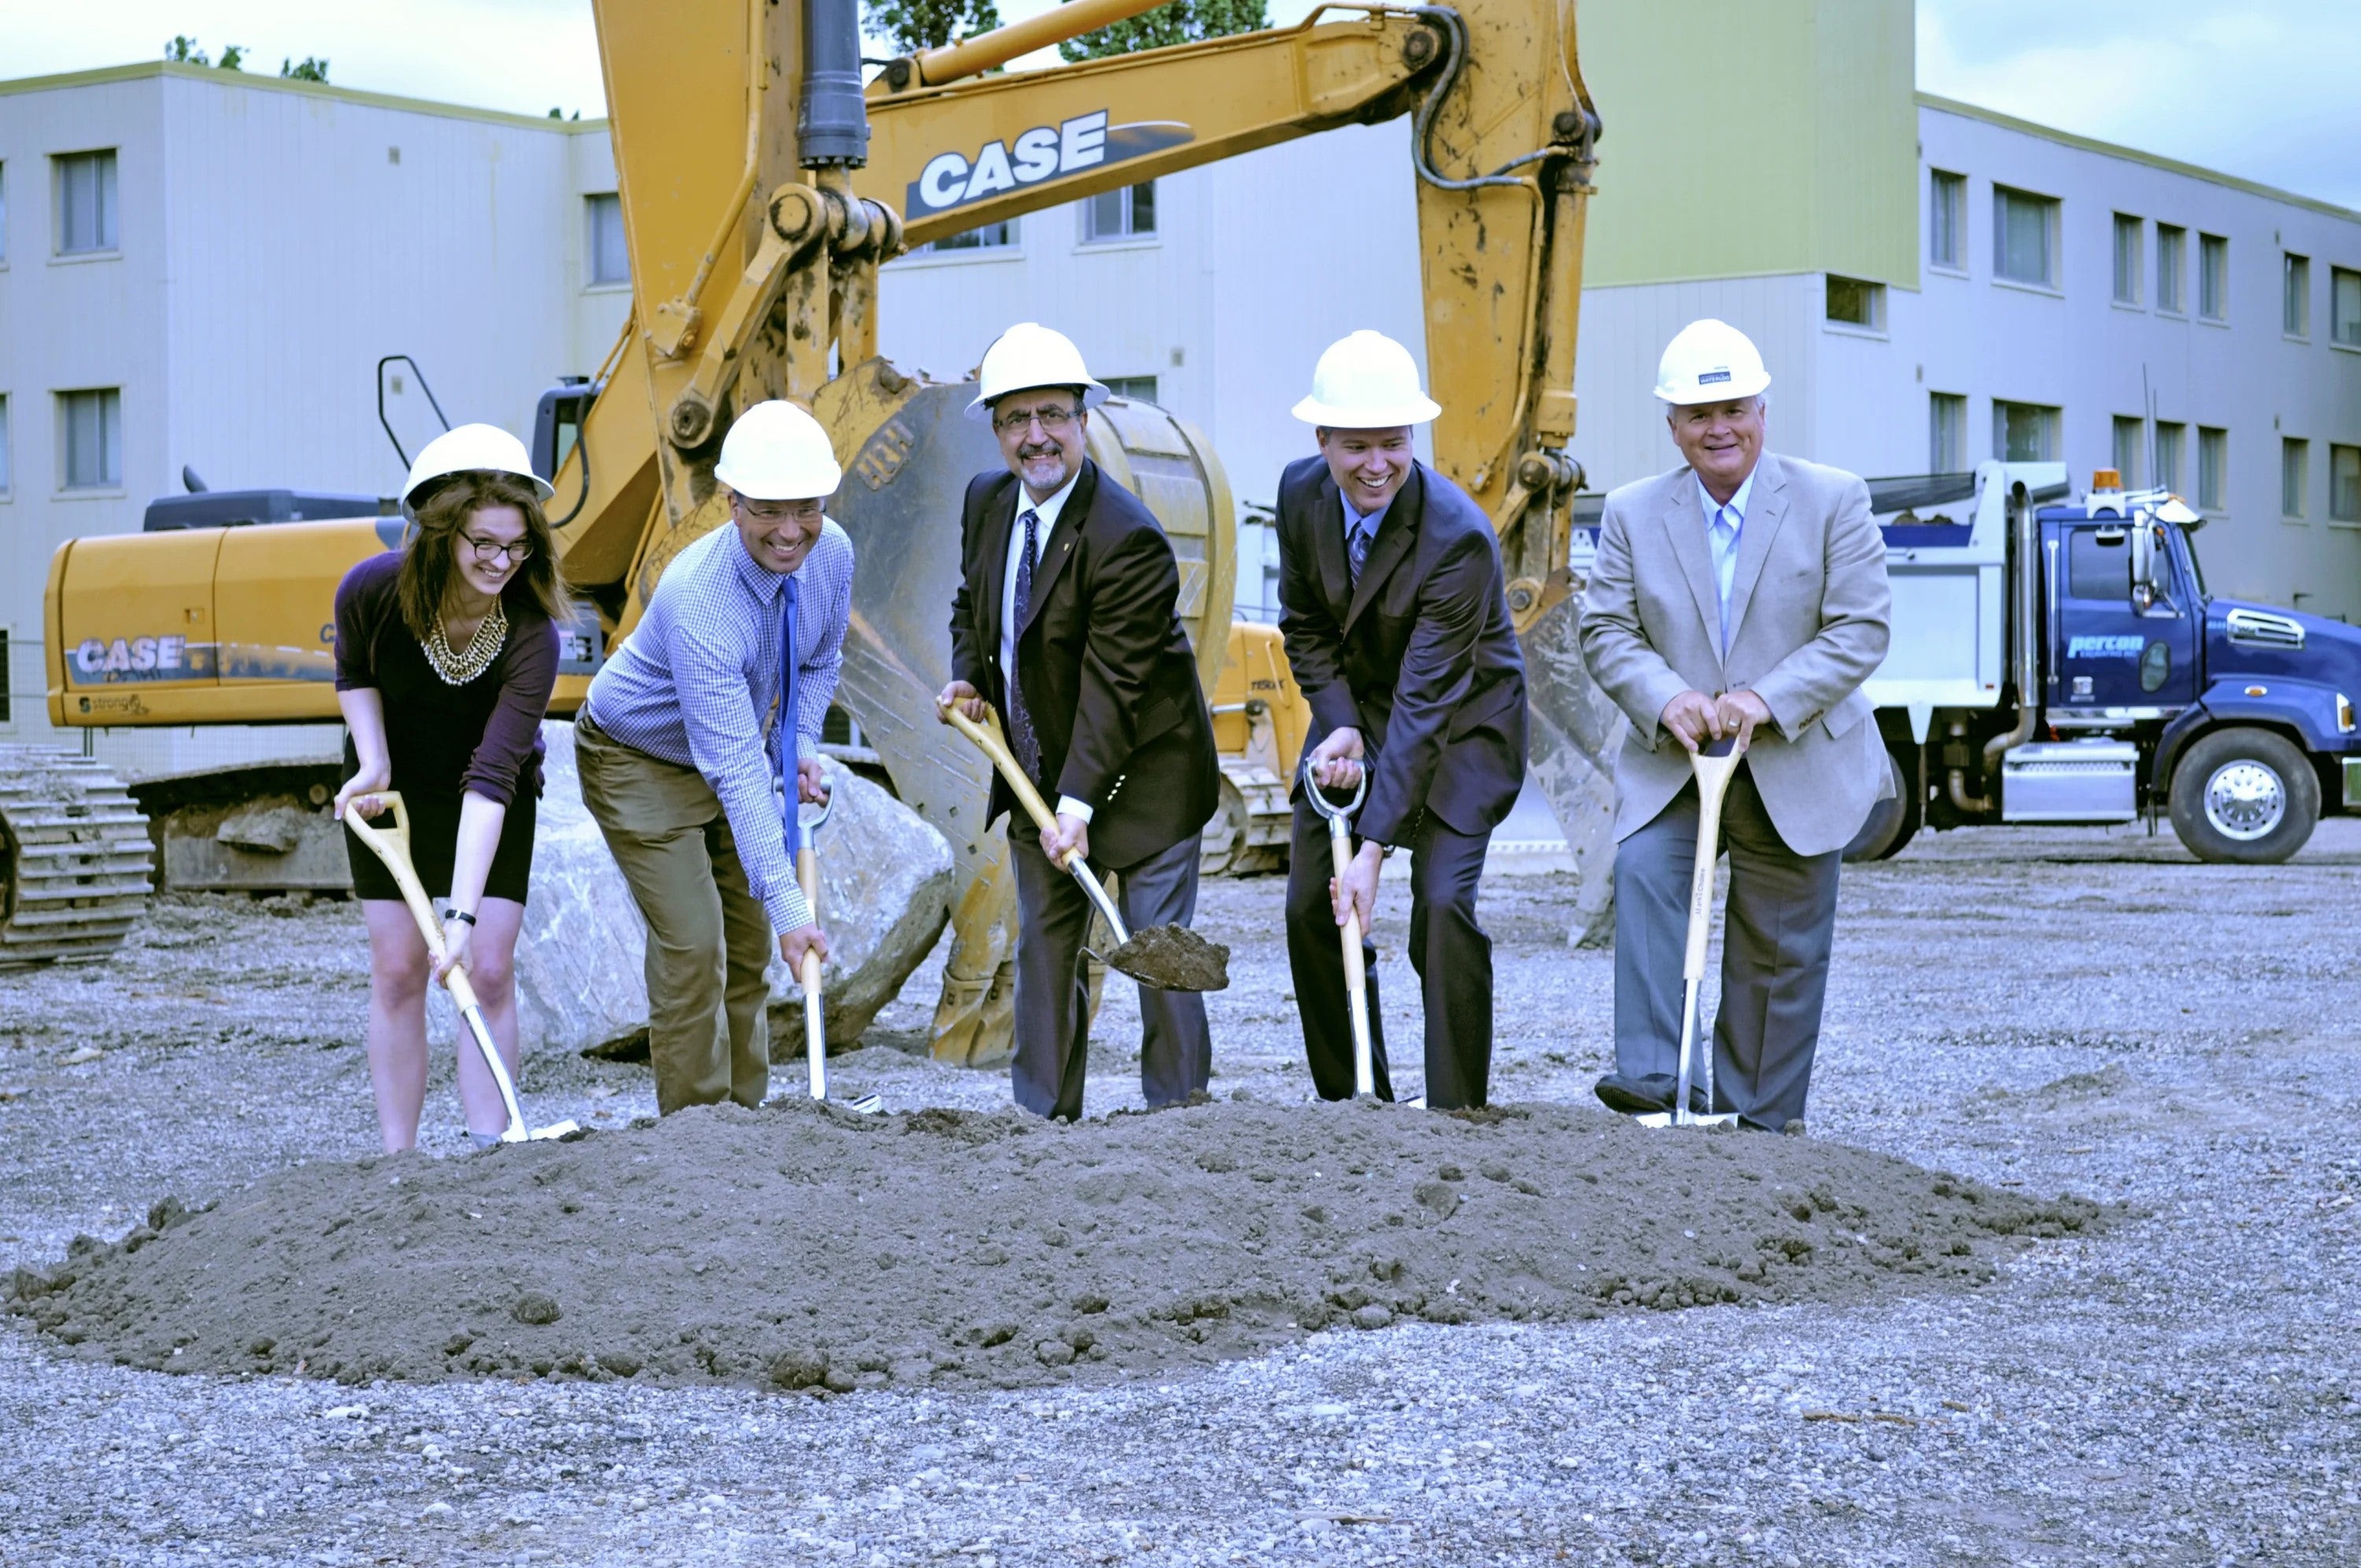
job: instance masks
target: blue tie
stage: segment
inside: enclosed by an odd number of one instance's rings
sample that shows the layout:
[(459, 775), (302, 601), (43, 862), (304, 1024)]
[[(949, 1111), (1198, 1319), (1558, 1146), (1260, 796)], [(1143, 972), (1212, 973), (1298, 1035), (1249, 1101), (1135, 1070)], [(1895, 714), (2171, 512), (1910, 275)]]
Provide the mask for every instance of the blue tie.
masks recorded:
[(798, 750), (796, 712), (797, 583), (792, 576), (784, 582), (781, 597), (780, 643), (780, 672), (777, 685), (778, 709), (771, 738), (771, 749), (783, 792), (783, 810), (788, 850), (791, 856), (800, 845), (802, 835), (796, 778)]
[(1348, 553), (1348, 570), (1351, 584), (1356, 589), (1372, 545), (1374, 530), (1366, 517), (1348, 529), (1347, 549)]
[(1010, 738), (1016, 757), (1028, 777), (1038, 781), (1041, 761), (1038, 741), (1017, 682), (1016, 668), (1020, 662), (1015, 651), (1029, 610), (1038, 543), (1038, 513), (1028, 508), (1023, 514), (1024, 533), (1023, 547), (1013, 596), (1012, 657), (1008, 678)]
[(1723, 654), (1728, 652), (1730, 598), (1733, 584), (1734, 552), (1738, 525), (1732, 519), (1730, 507), (1726, 504), (1716, 509), (1712, 523), (1714, 565), (1720, 616), (1720, 639)]

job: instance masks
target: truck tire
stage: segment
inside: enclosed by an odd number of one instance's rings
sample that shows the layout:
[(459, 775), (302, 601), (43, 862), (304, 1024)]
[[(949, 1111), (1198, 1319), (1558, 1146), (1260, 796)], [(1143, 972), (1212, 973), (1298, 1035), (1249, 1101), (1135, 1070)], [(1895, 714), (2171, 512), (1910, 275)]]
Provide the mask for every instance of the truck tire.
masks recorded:
[(1843, 850), (1842, 858), (1847, 863), (1887, 859), (1899, 852), (1912, 839), (1925, 818), (1923, 793), (1917, 786), (1916, 757), (1906, 757), (1889, 746), (1886, 754), (1894, 792), (1892, 797), (1876, 802), (1858, 833)]
[(2231, 727), (2206, 733), (2191, 743), (2176, 764), (2169, 788), (2169, 811), (2177, 837), (2200, 860), (2214, 863), (2276, 864), (2290, 859), (2311, 837), (2321, 814), (2320, 783), (2308, 757), (2284, 736), (2257, 728)]

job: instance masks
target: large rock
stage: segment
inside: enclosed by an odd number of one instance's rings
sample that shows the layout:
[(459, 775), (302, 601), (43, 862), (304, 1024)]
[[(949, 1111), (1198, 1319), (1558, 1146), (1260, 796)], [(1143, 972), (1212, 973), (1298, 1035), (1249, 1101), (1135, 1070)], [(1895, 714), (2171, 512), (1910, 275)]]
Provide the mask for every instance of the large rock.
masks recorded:
[[(540, 804), (532, 889), (515, 961), (521, 1036), (530, 1049), (563, 1049), (614, 1057), (644, 1056), (648, 1011), (643, 972), (645, 928), (622, 876), (579, 795), (571, 723), (545, 722), (546, 786)], [(820, 840), (821, 916), (834, 955), (825, 971), (827, 1037), (832, 1049), (851, 1045), (930, 950), (948, 919), (952, 851), (939, 834), (880, 787), (831, 762), (836, 810)], [(803, 1041), (800, 990), (775, 959), (771, 967), (774, 1056), (800, 1055)], [(430, 993), (443, 1029), (456, 1023), (440, 989)]]
[(1579, 596), (1554, 606), (1524, 634), (1530, 696), (1529, 771), (1555, 813), (1579, 876), (1568, 939), (1576, 946), (1604, 946), (1612, 941), (1613, 766), (1629, 722), (1593, 680), (1584, 664), (1578, 641)]

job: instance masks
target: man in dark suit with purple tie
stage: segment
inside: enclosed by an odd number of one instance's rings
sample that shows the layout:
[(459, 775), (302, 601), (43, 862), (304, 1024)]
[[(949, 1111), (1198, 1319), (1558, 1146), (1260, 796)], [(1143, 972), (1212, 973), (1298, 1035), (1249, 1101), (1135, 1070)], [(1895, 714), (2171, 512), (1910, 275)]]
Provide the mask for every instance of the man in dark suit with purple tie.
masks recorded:
[[(985, 354), (972, 416), (992, 422), (1008, 466), (972, 480), (962, 507), (962, 580), (951, 609), (952, 679), (938, 698), (980, 722), (987, 707), (998, 712), (1012, 752), (1056, 809), (1057, 829), (1036, 833), (1004, 781), (995, 776), (985, 821), (1011, 812), (1009, 841), (1018, 895), (1013, 1088), (1018, 1103), (1047, 1117), (1082, 1117), (1090, 1019), (1082, 949), (1093, 911), (1065, 864), (1074, 855), (1119, 876), (1118, 905), (1131, 930), (1193, 919), (1202, 829), (1218, 805), (1218, 758), (1192, 648), (1176, 612), (1180, 582), (1173, 549), (1148, 508), (1086, 457), (1088, 410), (1108, 396), (1064, 335), (1029, 322), (1010, 328)], [(1149, 1105), (1174, 1103), (1207, 1088), (1211, 1045), (1201, 995), (1141, 987), (1143, 1090)]]
[[(1420, 387), (1415, 365), (1405, 348), (1374, 332), (1356, 332), (1324, 352), (1296, 416), (1314, 425), (1321, 451), (1287, 467), (1279, 490), (1281, 626), (1289, 663), (1312, 714), (1307, 757), (1315, 782), (1348, 792), (1368, 773), (1356, 857), (1344, 877), (1332, 879), (1326, 824), (1297, 790), (1288, 904), (1288, 945), (1311, 1070), (1321, 1097), (1342, 1100), (1354, 1092), (1353, 1047), (1339, 930), (1349, 909), (1368, 932), (1383, 851), (1398, 846), (1411, 850), (1410, 955), (1423, 992), (1426, 1102), (1438, 1110), (1486, 1103), (1492, 1027), (1491, 943), (1475, 919), (1477, 888), (1490, 833), (1513, 807), (1524, 778), (1527, 714), (1522, 653), (1507, 609), (1502, 563), (1489, 520), (1462, 488), (1412, 455), (1412, 429), (1442, 412)], [(1374, 948), (1364, 947), (1377, 1094), (1392, 1099), (1379, 1020)]]

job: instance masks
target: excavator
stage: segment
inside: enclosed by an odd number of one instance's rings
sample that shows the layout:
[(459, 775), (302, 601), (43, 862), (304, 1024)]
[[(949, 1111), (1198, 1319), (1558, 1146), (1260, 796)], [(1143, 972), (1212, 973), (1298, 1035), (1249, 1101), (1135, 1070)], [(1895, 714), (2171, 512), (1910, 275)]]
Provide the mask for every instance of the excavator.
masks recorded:
[[(949, 839), (958, 865), (950, 957), (933, 1031), (939, 1058), (981, 1063), (1006, 1051), (1015, 896), (1003, 839), (984, 830), (985, 764), (932, 711), (949, 668), (948, 609), (960, 573), (955, 518), (965, 480), (1001, 461), (985, 429), (960, 416), (972, 389), (913, 375), (878, 355), (878, 267), (911, 247), (1332, 128), (1410, 116), (1431, 387), (1446, 411), (1433, 428), (1434, 462), (1485, 507), (1497, 531), (1534, 683), (1534, 771), (1579, 850), (1603, 822), (1602, 752), (1612, 718), (1581, 674), (1573, 637), (1574, 375), (1585, 214), (1601, 125), (1577, 69), (1573, 0), (1464, 0), (1458, 5), (1327, 4), (1298, 24), (1036, 71), (1002, 71), (1017, 57), (1153, 9), (1161, 0), (1071, 0), (1027, 20), (889, 61), (864, 82), (855, 0), (595, 0), (633, 297), (627, 325), (598, 373), (545, 396), (537, 443), (555, 477), (565, 578), (582, 601), (554, 708), (569, 714), (608, 649), (631, 633), (667, 562), (727, 517), (712, 466), (735, 411), (771, 397), (799, 400), (829, 430), (848, 475), (829, 512), (852, 537), (859, 561), (839, 700), (900, 797)], [(313, 519), (73, 540), (55, 553), (46, 595), (50, 718), (63, 726), (193, 725), (334, 719), (330, 599), (353, 562), (400, 543), (398, 516)], [(1229, 788), (1212, 849), (1246, 864), (1283, 841), (1286, 783), (1302, 737), (1301, 708), (1272, 628), (1232, 623), (1235, 508), (1220, 459), (1190, 422), (1149, 402), (1115, 398), (1091, 422), (1090, 455), (1158, 516), (1180, 560), (1182, 613), (1216, 712)], [(104, 954), (127, 931), (148, 883), (129, 841), (138, 817), (83, 764), (0, 760), (0, 865), (8, 865), (0, 959)]]

